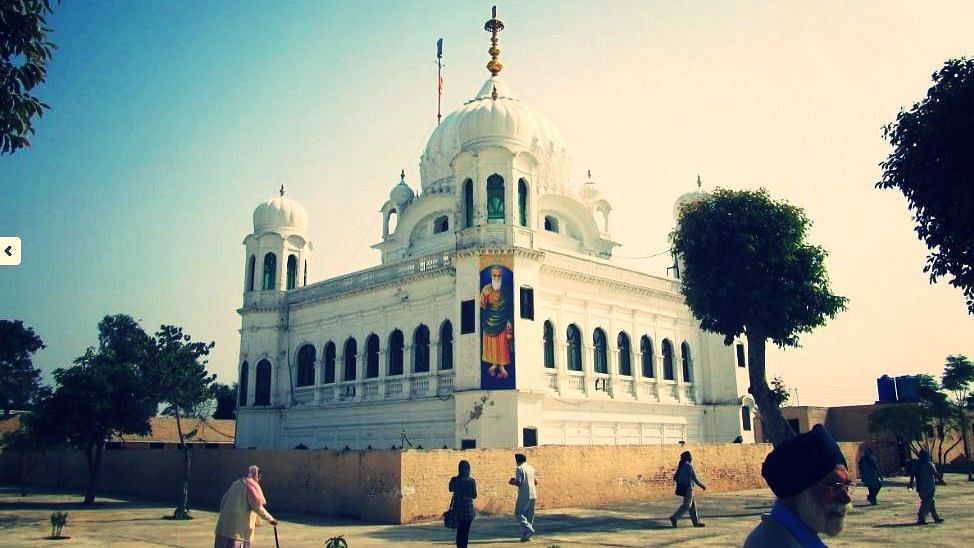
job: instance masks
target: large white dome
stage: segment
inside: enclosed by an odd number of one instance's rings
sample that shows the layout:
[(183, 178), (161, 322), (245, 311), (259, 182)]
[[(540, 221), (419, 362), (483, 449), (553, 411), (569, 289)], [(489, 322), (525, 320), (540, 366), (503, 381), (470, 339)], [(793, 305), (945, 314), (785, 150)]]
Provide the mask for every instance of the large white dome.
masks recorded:
[(421, 184), (424, 192), (433, 184), (452, 175), (451, 163), (458, 153), (467, 150), (475, 150), (484, 146), (504, 146), (515, 152), (528, 151), (541, 163), (539, 172), (546, 175), (547, 184), (565, 185), (571, 160), (563, 136), (546, 116), (533, 107), (515, 97), (504, 79), (498, 76), (493, 76), (487, 80), (474, 98), (446, 117), (431, 135), (421, 159)]
[(305, 208), (298, 202), (284, 196), (282, 190), (282, 195), (269, 199), (258, 206), (253, 214), (254, 233), (258, 235), (268, 231), (277, 230), (283, 230), (304, 233), (308, 227), (308, 214)]

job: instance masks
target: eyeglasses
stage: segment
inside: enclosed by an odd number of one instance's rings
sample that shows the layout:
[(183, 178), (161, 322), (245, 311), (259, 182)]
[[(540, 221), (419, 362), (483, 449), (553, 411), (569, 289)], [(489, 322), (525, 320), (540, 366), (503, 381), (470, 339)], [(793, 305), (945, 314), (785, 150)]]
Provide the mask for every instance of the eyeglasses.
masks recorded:
[(853, 493), (854, 485), (850, 482), (836, 482), (832, 483), (819, 483), (818, 485), (824, 489), (828, 489), (830, 496), (835, 497), (844, 495), (849, 496)]

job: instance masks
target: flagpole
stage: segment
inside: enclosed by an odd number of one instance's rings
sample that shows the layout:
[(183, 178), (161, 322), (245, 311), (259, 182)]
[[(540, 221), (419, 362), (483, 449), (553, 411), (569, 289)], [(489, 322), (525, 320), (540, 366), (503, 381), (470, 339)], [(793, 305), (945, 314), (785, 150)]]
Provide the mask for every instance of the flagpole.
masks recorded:
[(441, 108), (443, 88), (442, 69), (442, 51), (443, 39), (439, 38), (437, 41), (437, 56), (438, 76), (437, 87), (438, 91), (437, 112), (437, 125), (439, 125), (441, 120)]

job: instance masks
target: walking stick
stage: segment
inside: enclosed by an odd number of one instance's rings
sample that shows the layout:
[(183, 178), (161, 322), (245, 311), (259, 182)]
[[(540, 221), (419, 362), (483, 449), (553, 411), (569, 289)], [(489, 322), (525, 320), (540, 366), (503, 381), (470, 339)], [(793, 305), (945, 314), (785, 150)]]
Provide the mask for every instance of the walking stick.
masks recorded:
[(277, 527), (275, 524), (273, 527), (274, 532), (275, 542), (276, 548), (280, 548)]

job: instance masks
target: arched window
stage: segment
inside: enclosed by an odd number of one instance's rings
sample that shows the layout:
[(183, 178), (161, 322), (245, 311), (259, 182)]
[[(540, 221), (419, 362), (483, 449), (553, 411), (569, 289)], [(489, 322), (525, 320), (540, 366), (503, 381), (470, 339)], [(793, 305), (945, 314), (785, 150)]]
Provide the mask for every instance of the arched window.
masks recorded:
[(379, 374), (379, 339), (377, 335), (371, 334), (366, 341), (366, 367), (365, 378), (376, 378)]
[(692, 359), (689, 344), (685, 341), (681, 343), (682, 366), (683, 374), (683, 380), (688, 383), (693, 381), (692, 374)]
[(453, 369), (453, 331), (452, 324), (449, 320), (445, 320), (441, 326), (440, 331), (440, 351), (439, 370), (449, 370)]
[(396, 329), (390, 334), (388, 347), (389, 365), (388, 375), (403, 375), (403, 359), (404, 337), (402, 331)]
[(640, 344), (642, 376), (646, 378), (653, 378), (655, 375), (653, 348), (652, 340), (646, 335), (641, 337)]
[(631, 353), (631, 348), (629, 336), (624, 332), (620, 332), (617, 337), (618, 357), (618, 367), (620, 375), (628, 376), (632, 376)]
[(464, 227), (467, 228), (474, 226), (474, 211), (473, 188), (473, 183), (471, 179), (466, 179), (463, 185), (463, 201), (464, 205), (463, 209), (464, 215)]
[(607, 354), (607, 343), (604, 331), (600, 328), (596, 328), (593, 333), (593, 345), (594, 371), (597, 373), (608, 373)]
[(313, 345), (308, 344), (301, 347), (298, 353), (297, 387), (310, 386), (315, 383), (315, 375), (314, 364), (316, 356), (316, 351)]
[(505, 220), (505, 195), (504, 180), (499, 174), (493, 174), (487, 178), (487, 224), (503, 224)]
[(272, 370), (270, 362), (265, 359), (259, 362), (256, 367), (255, 384), (255, 389), (254, 406), (270, 406), (271, 378)]
[(422, 324), (414, 330), (413, 347), (413, 371), (418, 373), (429, 372), (430, 368), (430, 333), (427, 326)]
[(386, 224), (386, 229), (388, 234), (394, 233), (398, 225), (398, 213), (396, 209), (392, 209), (387, 213)]
[(559, 233), (559, 224), (557, 218), (549, 215), (544, 217), (544, 230), (556, 233)]
[(545, 321), (543, 327), (544, 366), (546, 368), (555, 368), (554, 351), (554, 331), (553, 324), (549, 321)]
[(276, 283), (275, 285), (276, 265), (277, 262), (275, 253), (270, 252), (266, 254), (264, 258), (263, 279), (262, 290), (271, 290), (275, 289)]
[(297, 258), (294, 254), (288, 256), (287, 265), (286, 288), (288, 290), (292, 290), (296, 288), (297, 272)]
[(674, 363), (673, 348), (672, 344), (668, 339), (664, 339), (662, 343), (663, 367), (663, 378), (666, 380), (674, 380), (675, 377), (674, 372)]
[(345, 343), (343, 361), (344, 365), (343, 370), (343, 381), (352, 381), (356, 380), (357, 366), (357, 341), (353, 338), (349, 338)]
[(239, 406), (243, 407), (248, 404), (249, 370), (249, 366), (247, 361), (244, 361), (241, 366), (240, 372), (238, 389), (239, 399)]
[(325, 345), (324, 356), (323, 384), (331, 384), (335, 382), (336, 378), (336, 345), (330, 341)]
[(303, 281), (302, 286), (306, 286), (307, 284), (308, 265), (307, 261), (304, 261), (303, 272)]
[(255, 274), (256, 262), (256, 257), (253, 255), (251, 255), (248, 262), (248, 266), (246, 276), (246, 281), (245, 283), (246, 291), (254, 291)]
[(449, 230), (449, 219), (446, 215), (435, 218), (433, 225), (433, 233), (435, 234), (445, 232)]
[(749, 406), (742, 406), (741, 410), (742, 422), (742, 427), (743, 431), (752, 431), (751, 418), (751, 411)]
[(582, 371), (581, 354), (581, 336), (578, 327), (571, 323), (567, 330), (567, 366), (568, 370), (577, 371)]
[(526, 182), (523, 178), (518, 181), (518, 218), (520, 226), (527, 227), (527, 221), (528, 191)]

